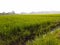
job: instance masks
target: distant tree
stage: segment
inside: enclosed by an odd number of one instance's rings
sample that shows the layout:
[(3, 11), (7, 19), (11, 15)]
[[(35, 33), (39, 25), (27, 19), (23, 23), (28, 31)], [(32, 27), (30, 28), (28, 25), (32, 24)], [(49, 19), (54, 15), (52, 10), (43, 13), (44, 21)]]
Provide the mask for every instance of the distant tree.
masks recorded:
[(11, 11), (13, 12), (9, 12), (6, 14), (15, 14), (15, 11)]
[(3, 15), (7, 13), (3, 12), (1, 14)]
[(26, 12), (21, 12), (21, 14), (26, 14)]
[(15, 14), (15, 11), (10, 12), (13, 14)]
[(32, 10), (31, 14), (37, 13), (33, 11)]

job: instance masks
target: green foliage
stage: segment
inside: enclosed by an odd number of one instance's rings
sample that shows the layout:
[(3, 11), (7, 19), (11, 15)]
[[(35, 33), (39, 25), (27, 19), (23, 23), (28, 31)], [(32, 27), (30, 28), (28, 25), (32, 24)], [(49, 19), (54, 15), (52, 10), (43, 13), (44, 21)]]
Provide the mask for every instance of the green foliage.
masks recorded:
[[(0, 18), (0, 44), (3, 45), (20, 45), (18, 44), (22, 45), (22, 44), (27, 42), (28, 40), (32, 40), (33, 39), (37, 36), (41, 36), (49, 32), (55, 28), (60, 25), (60, 20), (59, 22), (60, 18), (60, 15), (58, 14), (44, 15), (40, 15), (36, 14), (32, 15), (28, 14), (29, 15), (20, 15), (16, 14), (18, 15), (1, 15)], [(51, 43), (51, 40), (50, 41)]]
[[(60, 32), (60, 28), (59, 30), (56, 30), (52, 33), (45, 34), (47, 35), (45, 37), (43, 34), (43, 37), (36, 37), (35, 40), (29, 41), (25, 44), (28, 45), (60, 45), (60, 34), (59, 36)], [(59, 37), (59, 38), (58, 39), (58, 37)]]

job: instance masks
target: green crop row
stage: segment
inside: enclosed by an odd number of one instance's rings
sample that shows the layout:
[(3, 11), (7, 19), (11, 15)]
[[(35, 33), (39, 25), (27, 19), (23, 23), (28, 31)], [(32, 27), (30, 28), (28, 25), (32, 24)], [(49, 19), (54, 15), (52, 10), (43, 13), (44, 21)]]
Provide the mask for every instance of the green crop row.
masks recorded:
[(34, 40), (30, 41), (27, 42), (26, 45), (60, 45), (60, 29), (55, 30), (53, 33), (49, 33), (44, 36), (43, 34), (43, 37), (36, 37)]
[(4, 15), (2, 16), (1, 14), (0, 19), (0, 45), (23, 45), (29, 40), (35, 40), (33, 39), (37, 36), (41, 36), (49, 32), (58, 26), (60, 26), (60, 15), (58, 14), (59, 15), (55, 14), (57, 15)]

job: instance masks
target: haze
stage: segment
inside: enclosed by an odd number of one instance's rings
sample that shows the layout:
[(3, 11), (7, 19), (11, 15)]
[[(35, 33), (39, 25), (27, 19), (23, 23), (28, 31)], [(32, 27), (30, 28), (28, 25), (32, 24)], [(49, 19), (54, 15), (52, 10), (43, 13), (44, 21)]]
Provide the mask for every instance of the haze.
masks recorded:
[(42, 11), (60, 11), (60, 0), (0, 0), (0, 12), (5, 12), (16, 11), (14, 12), (19, 13), (24, 12), (29, 13), (33, 11), (33, 12)]

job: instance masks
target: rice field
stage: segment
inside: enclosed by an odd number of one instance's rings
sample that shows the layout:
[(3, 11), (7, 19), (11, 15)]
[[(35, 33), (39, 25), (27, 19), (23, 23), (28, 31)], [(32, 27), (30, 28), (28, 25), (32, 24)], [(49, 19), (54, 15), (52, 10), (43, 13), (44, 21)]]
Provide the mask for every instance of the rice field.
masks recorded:
[[(43, 39), (43, 35), (47, 34), (48, 39), (49, 37), (52, 38), (52, 36), (51, 35), (48, 36), (48, 33), (50, 33), (51, 31), (56, 31), (54, 29), (60, 26), (60, 14), (44, 14), (43, 16), (42, 14), (11, 14), (11, 15), (0, 15), (0, 45), (28, 45), (31, 44), (31, 45), (45, 45), (45, 42), (42, 42), (42, 40), (45, 40), (48, 41), (47, 39), (44, 38), (44, 39)], [(55, 44), (56, 42), (54, 42), (54, 44), (50, 44), (47, 42), (48, 44), (46, 44), (46, 45), (57, 45), (57, 44)], [(36, 39), (36, 37), (38, 37), (37, 39), (38, 39), (38, 42), (37, 43), (35, 39)], [(54, 40), (55, 38), (54, 39), (52, 39), (52, 42), (49, 43), (53, 43)], [(39, 44), (39, 42), (42, 42), (43, 44)], [(33, 43), (30, 43), (31, 41), (33, 41)], [(28, 41), (29, 41), (29, 44)], [(54, 36), (56, 36), (54, 35)], [(34, 41), (35, 41), (35, 42)], [(26, 43), (27, 43), (27, 44)]]

